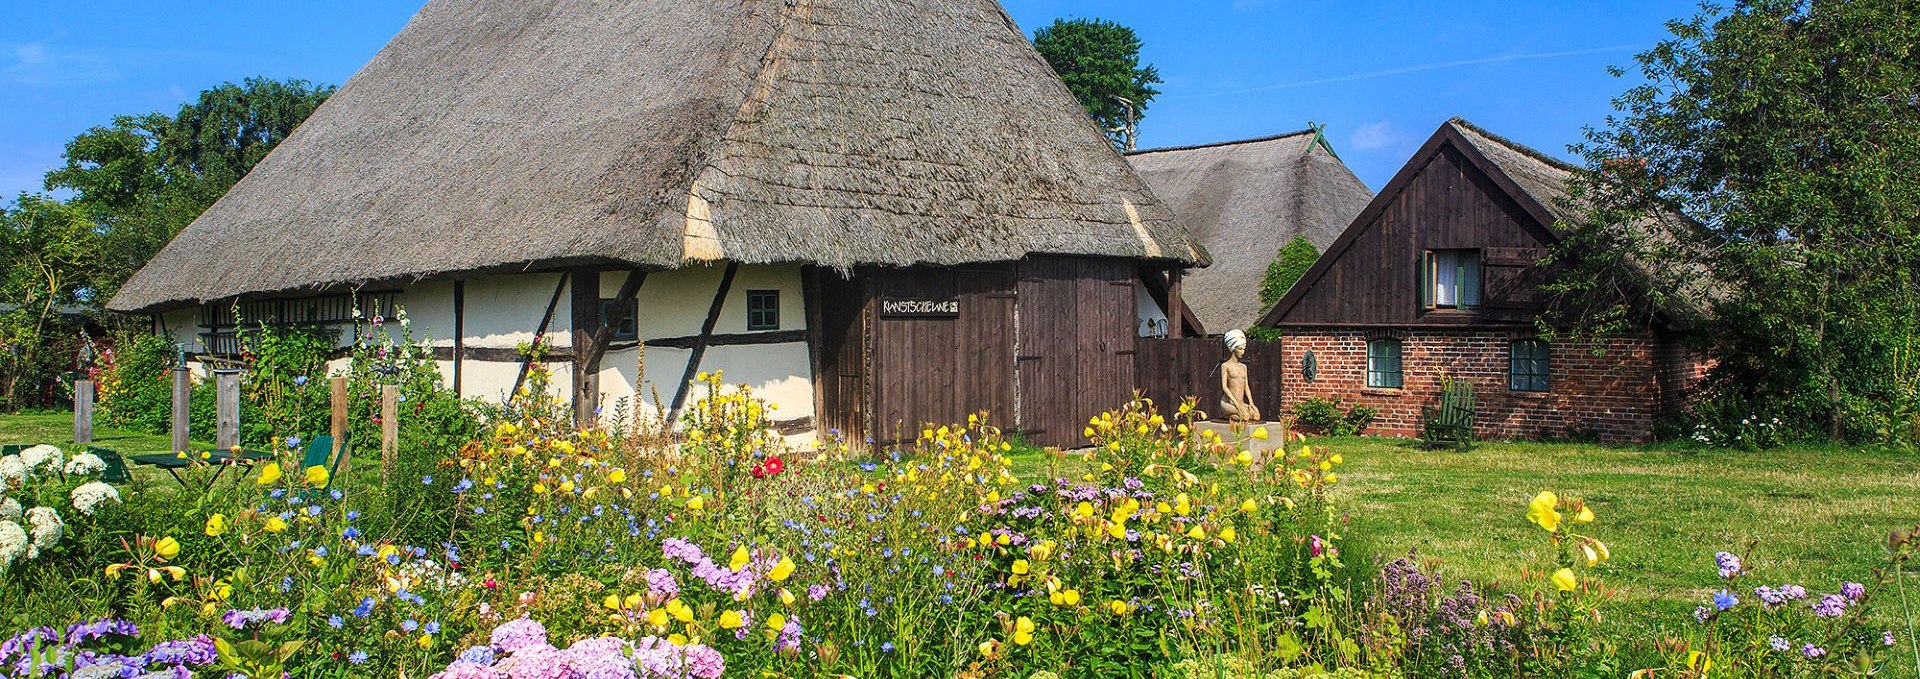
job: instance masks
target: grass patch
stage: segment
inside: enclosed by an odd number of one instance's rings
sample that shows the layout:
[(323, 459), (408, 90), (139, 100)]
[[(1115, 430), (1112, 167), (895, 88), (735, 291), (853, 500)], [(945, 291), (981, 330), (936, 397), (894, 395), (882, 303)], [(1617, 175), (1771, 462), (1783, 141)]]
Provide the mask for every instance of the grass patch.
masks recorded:
[[(73, 417), (70, 412), (33, 412), (0, 416), (0, 443), (13, 444), (50, 444), (66, 448), (74, 446)], [(93, 441), (90, 445), (112, 449), (124, 455), (136, 455), (170, 452), (171, 438), (166, 434), (148, 434), (105, 426), (96, 422)], [(196, 449), (211, 448), (210, 442), (194, 441)]]

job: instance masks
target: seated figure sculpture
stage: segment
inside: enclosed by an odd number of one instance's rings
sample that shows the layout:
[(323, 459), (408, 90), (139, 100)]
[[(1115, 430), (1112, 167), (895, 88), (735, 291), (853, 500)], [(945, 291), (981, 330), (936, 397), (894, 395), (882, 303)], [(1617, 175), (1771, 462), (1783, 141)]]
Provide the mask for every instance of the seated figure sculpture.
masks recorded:
[(1222, 392), (1219, 415), (1230, 422), (1263, 422), (1260, 411), (1254, 403), (1249, 383), (1248, 368), (1241, 360), (1246, 351), (1248, 341), (1244, 332), (1236, 329), (1228, 332), (1225, 337), (1225, 343), (1230, 355), (1220, 365)]

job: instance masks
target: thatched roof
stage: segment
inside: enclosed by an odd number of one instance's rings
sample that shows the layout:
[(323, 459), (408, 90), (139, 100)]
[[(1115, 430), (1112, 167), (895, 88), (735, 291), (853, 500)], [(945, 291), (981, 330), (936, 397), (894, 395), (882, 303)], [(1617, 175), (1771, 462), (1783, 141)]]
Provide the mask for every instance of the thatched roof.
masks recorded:
[(995, 0), (431, 0), (401, 33), (265, 160), (128, 282), (109, 306), (118, 310), (147, 310), (239, 296), (303, 293), (340, 285), (599, 264), (665, 269), (720, 259), (749, 263), (806, 262), (838, 267), (1006, 261), (1037, 253), (1139, 258), (1174, 265), (1206, 264), (1207, 255), (1118, 156)]
[(1278, 250), (1297, 236), (1304, 236), (1324, 252), (1374, 195), (1331, 151), (1317, 131), (1307, 130), (1278, 136), (1239, 142), (1140, 151), (1127, 159), (1214, 257), (1213, 266), (1191, 273), (1183, 286), (1183, 298), (1206, 328), (1215, 332), (1251, 327), (1266, 310), (1258, 297), (1263, 277)]

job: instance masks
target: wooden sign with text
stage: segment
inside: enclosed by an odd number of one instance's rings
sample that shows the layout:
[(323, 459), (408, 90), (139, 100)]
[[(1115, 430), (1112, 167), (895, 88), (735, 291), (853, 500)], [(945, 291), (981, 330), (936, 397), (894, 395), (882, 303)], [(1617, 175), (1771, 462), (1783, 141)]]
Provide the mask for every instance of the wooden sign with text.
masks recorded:
[(957, 318), (961, 312), (958, 299), (923, 299), (883, 298), (880, 303), (882, 316), (889, 317), (918, 318)]

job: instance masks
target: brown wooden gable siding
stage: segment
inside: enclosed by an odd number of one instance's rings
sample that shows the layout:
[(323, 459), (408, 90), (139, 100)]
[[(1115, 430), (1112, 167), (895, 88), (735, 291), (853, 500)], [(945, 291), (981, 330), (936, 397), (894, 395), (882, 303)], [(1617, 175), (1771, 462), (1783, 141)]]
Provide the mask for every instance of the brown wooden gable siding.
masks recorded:
[(991, 422), (1012, 423), (1014, 394), (1012, 384), (1014, 304), (1013, 268), (1008, 265), (985, 265), (973, 267), (940, 269), (922, 267), (878, 270), (874, 273), (878, 298), (957, 299), (961, 308), (959, 318), (907, 318), (878, 316), (874, 322), (874, 425), (881, 442), (911, 441), (926, 423), (964, 423), (968, 414), (985, 411)]
[[(1472, 326), (1530, 326), (1546, 297), (1538, 288), (1548, 275), (1538, 264), (1555, 238), (1531, 209), (1503, 187), (1502, 178), (1489, 175), (1474, 151), (1442, 130), (1397, 176), (1294, 289), (1261, 323), (1267, 327)], [(1482, 306), (1474, 310), (1425, 310), (1422, 298), (1424, 254), (1433, 249), (1482, 249), (1483, 262)]]

